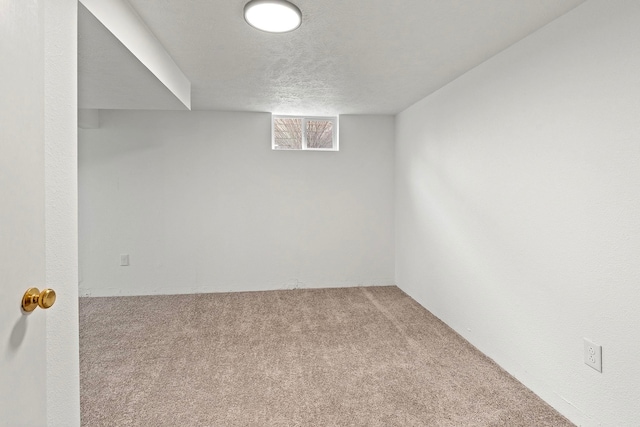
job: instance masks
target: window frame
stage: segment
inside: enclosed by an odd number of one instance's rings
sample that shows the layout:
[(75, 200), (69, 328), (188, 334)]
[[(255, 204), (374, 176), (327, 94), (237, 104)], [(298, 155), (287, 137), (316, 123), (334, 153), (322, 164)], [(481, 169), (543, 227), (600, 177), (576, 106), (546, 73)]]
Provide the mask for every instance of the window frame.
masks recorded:
[[(321, 151), (326, 152), (339, 151), (338, 129), (339, 123), (339, 116), (319, 116), (297, 115), (290, 115), (272, 114), (271, 127), (272, 151)], [(276, 119), (301, 119), (302, 133), (302, 146), (300, 149), (294, 148), (276, 148), (275, 137), (275, 128), (274, 123)], [(332, 132), (333, 148), (311, 148), (307, 147), (307, 121), (323, 120), (332, 122)]]

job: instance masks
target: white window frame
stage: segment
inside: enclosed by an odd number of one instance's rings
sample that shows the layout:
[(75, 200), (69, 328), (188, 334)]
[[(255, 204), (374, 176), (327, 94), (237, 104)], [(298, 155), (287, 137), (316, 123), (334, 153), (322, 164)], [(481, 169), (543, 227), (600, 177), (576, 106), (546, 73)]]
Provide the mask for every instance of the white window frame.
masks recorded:
[[(286, 115), (278, 115), (272, 114), (271, 126), (272, 146), (272, 150), (277, 151), (339, 151), (338, 129), (339, 123), (338, 116), (308, 116)], [(301, 119), (302, 133), (302, 149), (288, 148), (276, 148), (275, 140), (274, 125), (275, 119), (281, 119), (279, 118), (296, 119)], [(332, 131), (332, 138), (334, 143), (332, 148), (308, 148), (306, 135), (307, 129), (307, 122), (311, 120), (323, 120), (333, 122)]]

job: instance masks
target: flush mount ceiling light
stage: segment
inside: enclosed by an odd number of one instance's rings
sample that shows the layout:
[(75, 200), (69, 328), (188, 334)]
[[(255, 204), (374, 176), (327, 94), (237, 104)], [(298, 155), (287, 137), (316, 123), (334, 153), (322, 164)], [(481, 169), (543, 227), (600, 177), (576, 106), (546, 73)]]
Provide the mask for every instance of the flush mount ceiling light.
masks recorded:
[(275, 33), (282, 33), (292, 31), (298, 28), (301, 24), (302, 16), (300, 9), (290, 2), (283, 0), (252, 0), (245, 5), (244, 10), (244, 16), (247, 23), (253, 27), (263, 31)]

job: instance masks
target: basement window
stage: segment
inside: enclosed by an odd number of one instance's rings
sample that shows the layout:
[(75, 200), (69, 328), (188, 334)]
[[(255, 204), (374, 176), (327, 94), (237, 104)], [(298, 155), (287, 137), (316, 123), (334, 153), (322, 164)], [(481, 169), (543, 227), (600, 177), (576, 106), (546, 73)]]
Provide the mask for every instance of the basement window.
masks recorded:
[(272, 150), (298, 150), (321, 151), (338, 151), (338, 120), (336, 116), (330, 117), (286, 116), (274, 115), (272, 118)]

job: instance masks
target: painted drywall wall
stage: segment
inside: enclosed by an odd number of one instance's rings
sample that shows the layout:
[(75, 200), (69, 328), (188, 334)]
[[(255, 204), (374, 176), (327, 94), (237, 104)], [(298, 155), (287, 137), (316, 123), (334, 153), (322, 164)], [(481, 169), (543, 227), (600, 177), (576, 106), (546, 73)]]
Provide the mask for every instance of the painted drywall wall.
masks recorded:
[[(263, 290), (302, 287), (330, 287), (364, 285), (394, 284), (393, 179), (395, 120), (393, 116), (340, 116), (340, 152), (272, 151), (271, 146), (271, 115), (266, 113), (151, 111), (104, 111), (100, 112), (100, 129), (79, 129), (80, 265), (80, 295), (131, 295)], [(120, 267), (120, 254), (130, 255), (130, 266)]]
[(56, 305), (47, 311), (47, 360), (46, 367), (47, 401), (46, 419), (49, 426), (80, 426), (79, 342), (78, 295), (78, 237), (77, 138), (77, 0), (61, 0), (53, 2), (44, 2), (45, 44), (44, 118), (45, 170), (45, 222), (46, 286), (51, 287), (59, 294)]
[[(396, 281), (400, 287), (578, 425), (640, 426), (640, 339), (640, 190), (640, 2), (592, 0), (582, 5), (399, 114), (396, 123)], [(583, 363), (583, 336), (603, 346), (603, 373), (597, 372)]]

